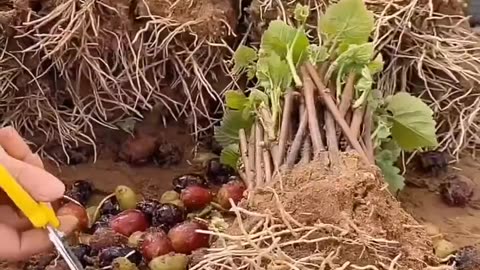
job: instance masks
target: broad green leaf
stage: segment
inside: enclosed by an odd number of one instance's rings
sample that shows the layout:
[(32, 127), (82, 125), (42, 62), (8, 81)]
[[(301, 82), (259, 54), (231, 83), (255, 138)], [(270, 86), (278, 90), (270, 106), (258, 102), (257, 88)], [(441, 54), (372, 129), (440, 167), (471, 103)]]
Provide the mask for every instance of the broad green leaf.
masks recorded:
[(321, 33), (329, 40), (337, 43), (360, 44), (367, 42), (370, 35), (374, 27), (374, 20), (373, 13), (367, 10), (363, 0), (340, 0), (338, 3), (330, 5), (327, 9), (324, 15), (320, 17), (319, 26)]
[(292, 80), (292, 76), (289, 69), (288, 65), (286, 61), (281, 59), (279, 55), (272, 51), (270, 54), (262, 56), (257, 62), (257, 73), (256, 75), (260, 85), (267, 89), (272, 89), (277, 88), (284, 89), (291, 85)]
[(372, 75), (382, 71), (384, 67), (384, 63), (382, 54), (380, 52), (375, 59), (371, 62), (368, 64), (368, 68), (369, 68)]
[(313, 44), (314, 45), (310, 45), (308, 49), (309, 54), (309, 58), (310, 62), (314, 64), (318, 64), (323, 62), (327, 60), (329, 56), (326, 48), (322, 46), (320, 46)]
[(252, 89), (248, 97), (249, 101), (255, 104), (263, 103), (267, 105), (269, 104), (269, 99), (267, 95), (263, 92), (257, 89)]
[(245, 129), (247, 133), (251, 127), (253, 123), (253, 117), (244, 117), (243, 111), (227, 109), (224, 114), (223, 118), (219, 127), (215, 127), (214, 132), (214, 136), (218, 143), (223, 147), (225, 147), (231, 144), (239, 143), (239, 129)]
[(235, 52), (233, 57), (234, 61), (234, 67), (233, 69), (236, 74), (240, 73), (247, 69), (248, 70), (254, 64), (257, 59), (257, 52), (252, 48), (242, 45), (240, 46), (239, 46)]
[(303, 25), (304, 24), (305, 24), (310, 12), (310, 9), (308, 5), (303, 5), (299, 3), (297, 3), (294, 13), (294, 17), (297, 22)]
[(392, 122), (392, 129), (391, 127), (392, 136), (403, 150), (408, 151), (412, 151), (422, 147), (434, 147), (438, 145), (435, 128), (436, 123), (433, 118), (433, 111), (420, 99), (405, 92), (401, 92), (389, 97), (386, 108), (392, 115), (390, 118)]
[(365, 65), (369, 64), (373, 56), (374, 52), (374, 47), (373, 43), (367, 43), (359, 45), (353, 44), (349, 46), (347, 50), (341, 54), (339, 56), (335, 61), (337, 66), (342, 66), (346, 68), (344, 72), (348, 72), (352, 69), (362, 69)]
[(394, 194), (403, 189), (405, 185), (405, 181), (404, 177), (400, 174), (400, 169), (388, 162), (378, 161), (377, 159), (377, 165), (381, 170), (383, 174), (385, 180), (389, 185), (388, 187), (390, 191)]
[(224, 147), (221, 153), (220, 157), (220, 161), (221, 163), (229, 166), (235, 169), (237, 168), (240, 155), (239, 145), (237, 144), (231, 144), (225, 147)]
[(243, 92), (234, 90), (229, 90), (225, 92), (225, 94), (226, 106), (231, 109), (240, 110), (247, 104), (248, 100), (248, 99)]
[(394, 140), (390, 140), (381, 144), (381, 150), (378, 150), (376, 154), (376, 163), (382, 171), (386, 182), (389, 184), (390, 191), (394, 194), (398, 191), (402, 189), (405, 185), (404, 181), (405, 181), (404, 177), (400, 173), (400, 169), (395, 166), (395, 164), (400, 156), (401, 152), (400, 148)]
[(273, 52), (277, 54), (281, 59), (285, 59), (287, 57), (288, 49), (291, 48), (292, 52), (292, 56), (294, 64), (297, 64), (307, 58), (307, 50), (309, 45), (309, 41), (304, 31), (293, 27), (281, 20), (275, 20), (270, 23), (268, 29), (263, 33), (261, 44), (261, 49), (268, 53)]

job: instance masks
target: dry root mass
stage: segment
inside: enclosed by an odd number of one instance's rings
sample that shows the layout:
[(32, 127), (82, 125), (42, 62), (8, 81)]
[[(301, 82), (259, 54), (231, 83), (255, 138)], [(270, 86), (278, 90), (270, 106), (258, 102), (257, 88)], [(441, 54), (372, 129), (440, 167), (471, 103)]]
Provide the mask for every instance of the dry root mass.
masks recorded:
[(224, 59), (230, 52), (227, 45), (233, 36), (237, 23), (237, 5), (228, 0), (203, 0), (181, 1), (147, 0), (138, 1), (128, 0), (115, 1), (105, 0), (15, 0), (0, 2), (0, 43), (2, 47), (0, 62), (0, 114), (2, 123), (13, 125), (34, 142), (40, 144), (46, 141), (59, 142), (64, 146), (74, 146), (79, 143), (94, 144), (94, 127), (99, 126), (113, 128), (126, 117), (141, 117), (141, 111), (150, 110), (155, 105), (162, 107), (163, 117), (190, 119), (197, 133), (204, 127), (199, 121), (212, 119), (215, 101), (220, 101), (221, 83), (216, 89), (212, 86), (224, 73)]
[(233, 209), (236, 214), (236, 220), (226, 232), (213, 233), (218, 239), (215, 244), (192, 269), (267, 269), (271, 270), (308, 269), (428, 269), (429, 265), (437, 265), (437, 260), (434, 255), (431, 241), (422, 227), (408, 214), (401, 208), (400, 204), (385, 188), (384, 182), (379, 172), (372, 166), (365, 166), (357, 156), (351, 153), (342, 153), (337, 166), (330, 166), (324, 162), (316, 160), (305, 165), (299, 165), (289, 172), (282, 174), (281, 180), (273, 187), (259, 188), (255, 190), (248, 201)]

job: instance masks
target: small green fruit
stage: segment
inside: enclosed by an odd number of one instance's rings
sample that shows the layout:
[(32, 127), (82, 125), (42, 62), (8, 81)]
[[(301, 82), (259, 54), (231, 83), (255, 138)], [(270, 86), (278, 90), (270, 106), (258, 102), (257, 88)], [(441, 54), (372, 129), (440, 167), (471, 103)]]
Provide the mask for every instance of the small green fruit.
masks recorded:
[(152, 270), (186, 270), (188, 265), (188, 260), (187, 256), (183, 254), (178, 254), (173, 253), (161, 256), (160, 256), (153, 259), (149, 264), (149, 268)]
[(121, 209), (122, 210), (135, 209), (137, 202), (137, 196), (134, 191), (130, 188), (126, 186), (122, 185), (119, 185), (115, 190), (115, 196), (118, 202)]

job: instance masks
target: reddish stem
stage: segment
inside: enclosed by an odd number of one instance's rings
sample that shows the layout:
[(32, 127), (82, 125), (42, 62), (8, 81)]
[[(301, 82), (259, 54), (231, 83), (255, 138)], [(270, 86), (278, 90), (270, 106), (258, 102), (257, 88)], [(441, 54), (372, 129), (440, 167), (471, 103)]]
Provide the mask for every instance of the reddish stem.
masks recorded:
[[(360, 156), (366, 164), (371, 164), (370, 160), (367, 157), (361, 146), (358, 141), (353, 135), (348, 125), (343, 117), (341, 117), (340, 113), (333, 100), (329, 94), (325, 92), (327, 90), (318, 75), (314, 67), (311, 63), (307, 62), (306, 64), (306, 68), (311, 78), (319, 91), (320, 97), (321, 97), (337, 123), (339, 124), (350, 143)], [(306, 73), (303, 68), (302, 75), (307, 78)]]

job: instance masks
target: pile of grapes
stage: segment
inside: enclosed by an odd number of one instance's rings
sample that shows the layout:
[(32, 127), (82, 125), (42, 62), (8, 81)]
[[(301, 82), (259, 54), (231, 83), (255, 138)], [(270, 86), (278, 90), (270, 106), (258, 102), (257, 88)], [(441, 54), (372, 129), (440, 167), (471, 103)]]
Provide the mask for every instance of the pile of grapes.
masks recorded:
[[(99, 205), (86, 208), (93, 191), (91, 183), (80, 179), (67, 189), (66, 199), (56, 213), (74, 215), (80, 220), (78, 233), (72, 249), (86, 269), (106, 269), (129, 270), (141, 269), (162, 270), (181, 270), (188, 269), (192, 252), (208, 247), (212, 240), (208, 234), (201, 233), (197, 230), (209, 230), (212, 217), (220, 218), (217, 214), (226, 214), (231, 207), (230, 199), (237, 204), (243, 197), (245, 186), (233, 169), (220, 164), (217, 158), (208, 163), (204, 174), (191, 173), (179, 176), (172, 180), (172, 190), (166, 192), (157, 200), (149, 198), (141, 198), (128, 186), (118, 186), (114, 192), (102, 200)], [(60, 258), (55, 258), (47, 265), (37, 269), (58, 270), (68, 269)]]

